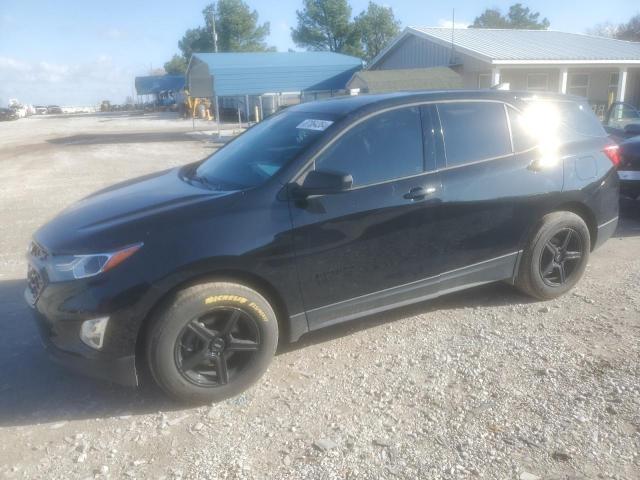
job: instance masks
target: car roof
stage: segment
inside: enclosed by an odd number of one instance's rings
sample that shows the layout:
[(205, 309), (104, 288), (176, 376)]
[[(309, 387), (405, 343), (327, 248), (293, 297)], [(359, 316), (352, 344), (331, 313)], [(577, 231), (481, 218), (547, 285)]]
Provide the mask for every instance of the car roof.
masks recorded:
[(501, 90), (492, 90), (452, 90), (413, 92), (401, 92), (378, 94), (368, 94), (353, 96), (333, 97), (333, 98), (300, 104), (290, 108), (289, 110), (301, 112), (331, 114), (341, 117), (361, 112), (382, 109), (387, 107), (413, 103), (454, 100), (493, 100), (517, 104), (526, 99), (539, 98), (559, 100), (585, 101), (578, 97), (545, 92), (541, 93), (536, 92)]

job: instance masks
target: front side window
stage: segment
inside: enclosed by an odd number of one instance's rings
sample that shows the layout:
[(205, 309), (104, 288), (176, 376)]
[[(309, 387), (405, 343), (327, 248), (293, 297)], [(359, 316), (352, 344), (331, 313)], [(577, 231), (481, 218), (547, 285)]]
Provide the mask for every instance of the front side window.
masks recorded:
[(504, 107), (503, 103), (491, 102), (458, 102), (438, 104), (438, 111), (444, 135), (447, 166), (457, 166), (476, 161), (508, 155), (512, 153), (511, 141)]
[(253, 127), (211, 156), (195, 170), (195, 177), (204, 181), (213, 188), (221, 190), (242, 189), (257, 186), (272, 177), (284, 166), (324, 136), (325, 132), (333, 123), (335, 118), (326, 114), (317, 114), (306, 112), (285, 112), (267, 119)]
[(315, 162), (315, 169), (320, 170), (333, 170), (353, 175), (353, 186), (362, 186), (418, 174), (424, 172), (422, 130), (419, 106), (393, 110), (377, 115), (353, 127), (328, 148)]

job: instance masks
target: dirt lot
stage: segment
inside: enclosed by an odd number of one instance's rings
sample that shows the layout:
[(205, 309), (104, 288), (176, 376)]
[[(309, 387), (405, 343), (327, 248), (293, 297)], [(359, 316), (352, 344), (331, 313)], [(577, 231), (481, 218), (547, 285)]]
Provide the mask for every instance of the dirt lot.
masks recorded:
[(0, 124), (0, 360), (0, 478), (84, 478), (399, 478), (584, 479), (640, 479), (640, 205), (627, 204), (617, 235), (592, 256), (586, 276), (573, 293), (553, 302), (533, 302), (503, 284), (483, 287), (309, 335), (296, 345), (283, 347), (262, 382), (239, 397), (213, 406), (185, 409), (166, 401), (152, 388), (136, 391), (78, 377), (48, 362), (22, 297), (26, 267), (23, 255), (32, 231), (64, 207), (93, 191), (118, 181), (203, 158), (217, 147), (210, 134), (192, 130), (192, 124), (166, 116), (100, 115), (29, 119)]

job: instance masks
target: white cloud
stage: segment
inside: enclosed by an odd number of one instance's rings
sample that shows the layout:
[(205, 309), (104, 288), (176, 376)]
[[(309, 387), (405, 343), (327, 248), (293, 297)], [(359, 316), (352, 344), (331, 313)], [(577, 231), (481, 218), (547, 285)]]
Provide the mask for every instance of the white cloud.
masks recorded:
[(118, 28), (113, 27), (108, 29), (104, 32), (104, 35), (108, 38), (112, 40), (120, 40), (126, 37), (127, 33), (123, 30)]
[(131, 93), (135, 74), (132, 69), (117, 66), (108, 55), (101, 55), (93, 61), (81, 64), (62, 64), (45, 61), (29, 62), (15, 58), (0, 56), (0, 101), (4, 106), (9, 98), (18, 98), (22, 103), (72, 105), (95, 104), (104, 99), (120, 102)]
[[(440, 27), (451, 28), (454, 24), (449, 18), (449, 20), (445, 19), (439, 19), (438, 22), (438, 26)], [(463, 20), (459, 21), (455, 22), (455, 28), (468, 28), (471, 23)]]

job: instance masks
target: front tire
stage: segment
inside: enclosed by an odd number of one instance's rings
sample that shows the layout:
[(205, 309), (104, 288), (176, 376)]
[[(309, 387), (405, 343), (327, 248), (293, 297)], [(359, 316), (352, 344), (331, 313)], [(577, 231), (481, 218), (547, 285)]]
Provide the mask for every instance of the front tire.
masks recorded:
[(157, 384), (170, 396), (180, 401), (200, 404), (220, 401), (243, 392), (258, 380), (267, 369), (276, 350), (278, 339), (278, 326), (275, 312), (267, 300), (256, 291), (240, 284), (224, 282), (211, 282), (190, 287), (178, 292), (166, 307), (157, 313), (147, 337), (146, 356), (150, 371)]
[(573, 288), (583, 275), (587, 265), (591, 247), (589, 230), (582, 218), (571, 212), (562, 211), (550, 213), (543, 218), (539, 227), (523, 253), (516, 281), (516, 286), (525, 293), (541, 300), (547, 300), (557, 298)]

